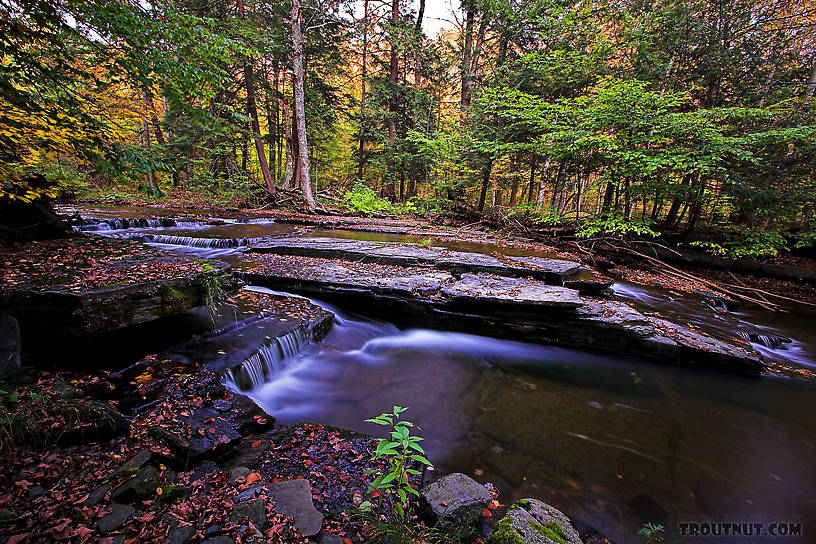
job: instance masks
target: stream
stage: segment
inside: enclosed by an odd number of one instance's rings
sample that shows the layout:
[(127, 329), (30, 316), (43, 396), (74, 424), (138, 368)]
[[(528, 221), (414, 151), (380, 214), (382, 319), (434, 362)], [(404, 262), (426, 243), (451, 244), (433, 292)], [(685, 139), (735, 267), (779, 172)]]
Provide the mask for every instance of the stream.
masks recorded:
[[(444, 472), (460, 471), (499, 487), (504, 505), (523, 497), (538, 497), (620, 543), (641, 541), (634, 535), (644, 522), (664, 523), (671, 532), (679, 521), (801, 521), (806, 539), (816, 528), (816, 386), (810, 381), (772, 376), (752, 378), (656, 364), (568, 349), (423, 328), (423, 323), (384, 323), (315, 301), (335, 314), (335, 325), (326, 338), (313, 344), (294, 337), (272, 354), (247, 363), (253, 368), (250, 388), (231, 383), (284, 424), (308, 420), (370, 433), (380, 431), (363, 421), (397, 405), (410, 407), (405, 416), (418, 425), (431, 459)], [(812, 314), (780, 314), (723, 307), (722, 302), (619, 281), (614, 285), (615, 297), (722, 337), (744, 336), (770, 359), (798, 368), (816, 369), (816, 317)], [(138, 218), (168, 218), (180, 215), (177, 209), (77, 208), (81, 215), (99, 220), (79, 228), (110, 236), (138, 237), (157, 246), (220, 259), (241, 267), (240, 253), (249, 240), (291, 233), (389, 241), (420, 241), (416, 237), (348, 231), (310, 230), (272, 222), (207, 224), (139, 222)], [(433, 243), (461, 250), (515, 252), (519, 250), (441, 240)], [(134, 225), (114, 222), (123, 218), (136, 220)]]

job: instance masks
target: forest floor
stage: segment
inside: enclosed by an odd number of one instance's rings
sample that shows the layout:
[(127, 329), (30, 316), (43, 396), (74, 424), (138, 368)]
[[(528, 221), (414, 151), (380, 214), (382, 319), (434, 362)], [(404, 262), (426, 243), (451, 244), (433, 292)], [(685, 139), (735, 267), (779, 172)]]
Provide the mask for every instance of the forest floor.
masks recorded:
[[(283, 515), (268, 496), (249, 501), (260, 512), (241, 506), (238, 495), (255, 486), (306, 478), (311, 485), (311, 500), (324, 518), (322, 542), (363, 542), (363, 524), (351, 520), (347, 511), (365, 493), (369, 477), (364, 471), (381, 467), (370, 461), (374, 438), (305, 422), (286, 429), (274, 425), (274, 418), (247, 409), (240, 400), (221, 385), (219, 376), (209, 370), (148, 358), (135, 365), (139, 372), (124, 385), (146, 395), (157, 395), (156, 403), (119, 429), (99, 424), (99, 414), (118, 413), (105, 396), (122, 383), (106, 375), (59, 372), (30, 373), (14, 378), (15, 401), (8, 404), (21, 416), (36, 417), (33, 429), (3, 428), (0, 478), (0, 540), (11, 544), (53, 541), (116, 543), (169, 542), (221, 537), (212, 542), (307, 542), (293, 518)], [(209, 439), (207, 451), (185, 452), (161, 439), (173, 435), (180, 441), (191, 441), (200, 434)], [(234, 449), (242, 451), (240, 458), (234, 458)]]

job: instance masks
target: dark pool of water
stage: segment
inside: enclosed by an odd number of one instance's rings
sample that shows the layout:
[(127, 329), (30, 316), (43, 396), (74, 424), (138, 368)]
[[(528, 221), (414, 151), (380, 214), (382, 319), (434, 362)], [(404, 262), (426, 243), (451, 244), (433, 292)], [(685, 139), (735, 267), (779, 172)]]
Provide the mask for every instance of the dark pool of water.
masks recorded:
[(284, 423), (312, 420), (371, 433), (380, 431), (363, 421), (398, 404), (411, 408), (405, 415), (420, 426), (432, 459), (445, 471), (461, 471), (500, 487), (504, 501), (530, 496), (542, 498), (620, 542), (632, 537), (643, 522), (660, 522), (673, 526), (680, 518), (713, 519), (726, 515), (753, 520), (770, 516), (816, 522), (816, 421), (811, 417), (816, 406), (816, 388), (810, 383), (770, 378), (753, 379), (681, 369), (557, 348), (424, 329), (400, 330), (391, 325), (347, 317), (337, 310), (338, 322), (325, 341), (309, 346), (263, 386), (249, 393), (256, 402)]

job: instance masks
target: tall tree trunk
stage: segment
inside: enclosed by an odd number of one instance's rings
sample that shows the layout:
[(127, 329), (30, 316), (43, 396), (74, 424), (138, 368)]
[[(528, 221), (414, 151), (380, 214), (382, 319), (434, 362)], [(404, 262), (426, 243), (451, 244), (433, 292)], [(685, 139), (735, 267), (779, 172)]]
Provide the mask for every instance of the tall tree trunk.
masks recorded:
[(473, 39), (473, 29), (476, 12), (476, 4), (475, 0), (463, 0), (462, 4), (466, 11), (465, 33), (464, 38), (462, 59), (461, 76), (460, 104), (464, 110), (470, 103), (470, 78), (472, 57)]
[(417, 19), (415, 25), (415, 32), (420, 36), (422, 32), (422, 27), (425, 9), (425, 5), (426, 1), (424, 0), (419, 0), (419, 6), (417, 15)]
[[(267, 192), (271, 195), (275, 195), (275, 188), (274, 181), (269, 170), (263, 141), (261, 137), (255, 97), (253, 77), (253, 66), (252, 59), (246, 59), (244, 65), (244, 76), (246, 89), (247, 107), (247, 111), (251, 120), (251, 128), (260, 167)], [(243, 0), (237, 0), (238, 16), (243, 19), (245, 15), (244, 10)]]
[(532, 202), (535, 188), (534, 181), (535, 183), (535, 173), (537, 162), (537, 156), (533, 155), (530, 160), (530, 173), (528, 186), (527, 197), (527, 202), (528, 204)]
[(366, 90), (367, 68), (368, 30), (368, 18), (369, 0), (364, 0), (363, 34), (362, 55), (361, 80), (360, 122), (358, 168), (357, 179), (363, 181), (366, 158), (365, 142), (366, 136)]
[[(394, 182), (393, 178), (394, 166), (392, 157), (394, 152), (396, 137), (396, 120), (397, 104), (395, 98), (389, 99), (389, 108), (388, 135), (390, 148), (389, 152), (388, 167), (388, 175), (387, 184), (384, 188), (386, 196), (393, 200), (394, 198)], [(398, 82), (398, 50), (396, 36), (391, 36), (390, 67), (389, 81), (391, 82), (392, 90), (392, 94), (396, 89)], [(391, 23), (394, 28), (397, 25), (399, 20), (400, 0), (392, 0), (392, 4)]]
[(283, 97), (281, 101), (282, 105), (282, 112), (284, 128), (285, 150), (285, 163), (280, 181), (281, 185), (285, 188), (290, 189), (294, 187), (295, 154), (295, 139), (292, 128), (292, 116), (290, 110), (288, 97)]
[(487, 189), (489, 184), (493, 161), (492, 158), (482, 167), (482, 182), (480, 196), (478, 205), (478, 209), (480, 212), (484, 210)]
[(308, 210), (314, 213), (315, 203), (312, 193), (306, 125), (303, 54), (303, 37), (301, 29), (300, 13), (301, 7), (300, 0), (293, 0), (291, 15), (292, 37), (293, 72), (295, 103), (295, 113), (298, 138), (298, 147), (300, 170), (300, 182), (303, 196)]
[[(539, 190), (536, 202), (536, 208), (540, 211), (543, 205), (544, 199), (546, 192), (546, 184), (548, 180), (548, 175), (551, 164), (551, 156), (546, 156), (542, 171), (540, 175), (540, 183)], [(532, 189), (532, 175), (531, 177), (531, 191)]]

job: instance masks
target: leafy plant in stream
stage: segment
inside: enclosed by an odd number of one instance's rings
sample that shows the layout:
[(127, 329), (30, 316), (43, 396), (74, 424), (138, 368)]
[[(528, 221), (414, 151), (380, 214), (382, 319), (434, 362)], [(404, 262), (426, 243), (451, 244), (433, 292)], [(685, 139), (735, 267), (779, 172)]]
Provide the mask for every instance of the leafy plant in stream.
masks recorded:
[[(400, 518), (404, 518), (409, 494), (419, 495), (418, 491), (410, 484), (409, 477), (422, 474), (419, 470), (410, 467), (416, 463), (432, 467), (431, 463), (426, 459), (424, 449), (418, 444), (423, 438), (410, 435), (410, 428), (414, 426), (411, 422), (400, 419), (400, 414), (408, 409), (404, 407), (394, 406), (392, 413), (383, 413), (376, 417), (365, 421), (392, 428), (389, 438), (379, 440), (372, 460), (386, 459), (387, 463), (387, 470), (370, 469), (367, 473), (377, 475), (368, 488), (368, 493), (379, 492), (381, 507), (383, 496), (389, 497), (393, 512)], [(362, 509), (369, 509), (374, 506), (368, 501), (360, 505)]]

